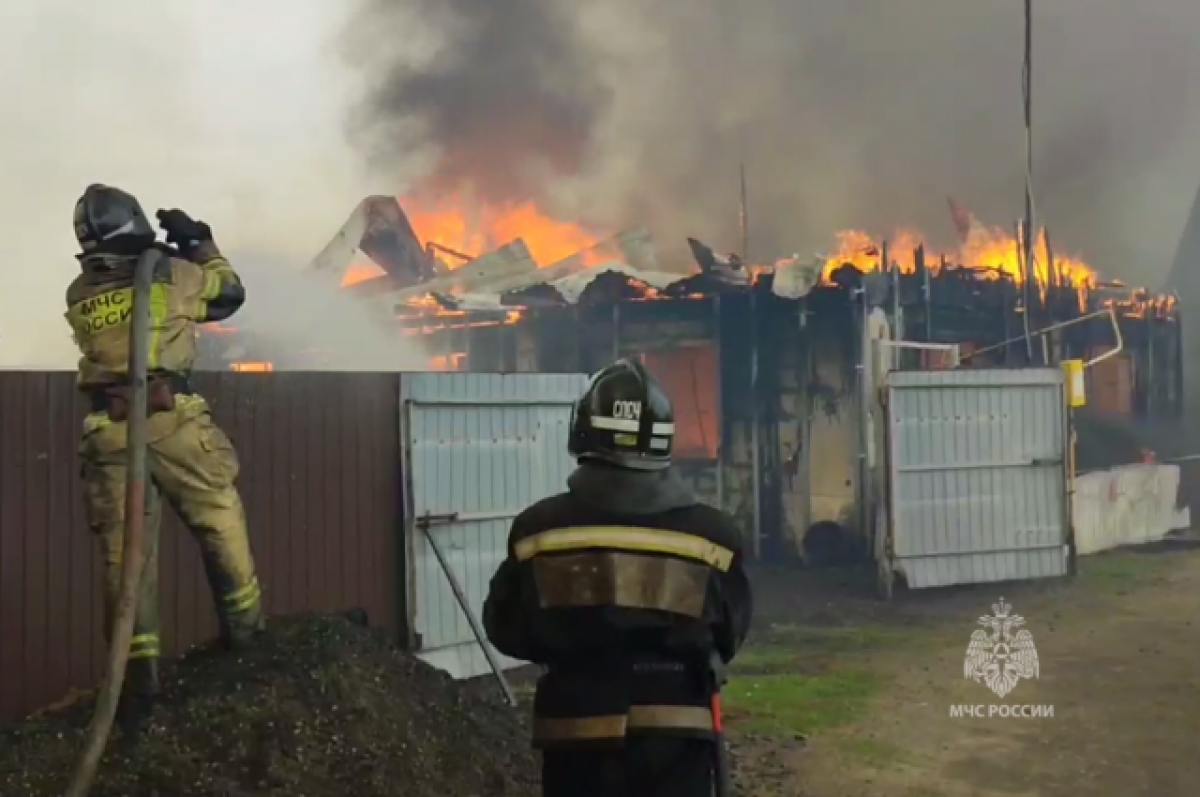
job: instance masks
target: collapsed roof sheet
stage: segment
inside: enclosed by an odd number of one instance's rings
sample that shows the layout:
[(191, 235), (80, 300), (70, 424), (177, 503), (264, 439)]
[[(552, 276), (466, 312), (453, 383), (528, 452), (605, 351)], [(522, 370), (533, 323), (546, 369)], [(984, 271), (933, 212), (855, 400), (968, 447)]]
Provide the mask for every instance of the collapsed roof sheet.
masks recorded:
[(359, 203), (333, 238), (311, 263), (308, 270), (329, 279), (340, 280), (355, 263), (369, 263), (387, 275), (389, 284), (404, 286), (425, 282), (435, 277), (438, 271), (433, 260), (423, 249), (406, 215), (395, 198), (387, 196), (370, 196)]
[[(385, 300), (406, 302), (424, 295), (433, 295), (443, 307), (459, 310), (488, 311), (528, 305), (573, 304), (579, 301), (586, 289), (605, 273), (624, 274), (629, 280), (655, 288), (664, 288), (687, 279), (693, 275), (659, 270), (652, 240), (646, 229), (636, 229), (623, 232), (544, 268), (538, 268), (521, 240), (471, 262), (446, 277), (386, 295)], [(491, 262), (495, 256), (509, 247), (518, 247), (526, 254), (519, 267), (504, 267), (500, 261)], [(475, 271), (475, 278), (468, 280), (456, 279), (463, 271)]]
[(440, 305), (448, 309), (483, 312), (508, 310), (517, 307), (578, 304), (594, 294), (601, 302), (639, 297), (652, 293), (662, 296), (683, 296), (747, 288), (753, 280), (737, 258), (717, 256), (711, 248), (693, 239), (688, 239), (700, 269), (686, 272), (659, 267), (651, 235), (642, 228), (623, 232), (546, 268), (522, 274), (515, 278), (500, 278), (471, 290), (454, 293), (434, 293)]
[(499, 311), (525, 306), (577, 304), (588, 290), (605, 274), (624, 275), (626, 283), (662, 290), (687, 281), (691, 277), (669, 272), (643, 272), (625, 263), (613, 261), (588, 267), (561, 277), (542, 280), (536, 283), (500, 292), (471, 292), (455, 295), (440, 294), (436, 297), (441, 304), (449, 309), (472, 311)]

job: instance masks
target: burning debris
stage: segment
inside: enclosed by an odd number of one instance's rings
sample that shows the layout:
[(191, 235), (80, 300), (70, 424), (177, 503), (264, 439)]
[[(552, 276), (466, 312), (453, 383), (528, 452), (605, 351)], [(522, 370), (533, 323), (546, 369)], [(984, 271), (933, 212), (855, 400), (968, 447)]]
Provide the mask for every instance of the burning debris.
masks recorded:
[[(643, 299), (688, 297), (715, 291), (742, 289), (781, 276), (778, 295), (796, 299), (817, 284), (838, 285), (855, 278), (835, 275), (840, 269), (863, 273), (895, 270), (908, 275), (927, 267), (934, 274), (956, 268), (971, 278), (1024, 282), (1024, 255), (1018, 242), (1020, 232), (986, 227), (970, 212), (952, 199), (948, 203), (960, 239), (957, 251), (936, 253), (919, 233), (902, 229), (884, 243), (863, 231), (838, 232), (834, 252), (805, 259), (797, 254), (766, 265), (745, 263), (739, 254), (724, 254), (696, 237), (687, 239), (695, 263), (683, 269), (659, 267), (652, 240), (646, 230), (632, 230), (604, 239), (579, 225), (555, 220), (528, 203), (503, 209), (460, 210), (451, 200), (433, 206), (405, 199), (406, 212), (395, 201), (376, 198), (367, 202), (368, 224), (353, 218), (339, 238), (349, 240), (361, 229), (370, 233), (352, 254), (341, 244), (342, 262), (338, 265), (322, 253), (313, 269), (341, 268), (343, 285), (357, 291), (372, 283), (379, 287), (370, 293), (390, 305), (389, 312), (408, 315), (402, 307), (439, 309), (446, 312), (512, 312), (548, 304), (580, 303), (592, 282), (602, 275), (623, 275), (634, 294)], [(1097, 284), (1095, 272), (1079, 259), (1056, 255), (1044, 230), (1038, 235), (1033, 274), (1041, 290), (1052, 285), (1088, 290)], [(402, 268), (397, 253), (421, 252), (423, 265)], [(371, 224), (397, 219), (394, 234), (387, 238)]]
[[(903, 273), (915, 273), (920, 267), (916, 258), (923, 256), (928, 267), (935, 272), (947, 268), (967, 269), (989, 279), (1007, 278), (1019, 283), (1025, 282), (1024, 253), (1019, 241), (1019, 229), (1008, 232), (1000, 228), (987, 228), (971, 213), (950, 197), (948, 201), (959, 239), (957, 251), (935, 252), (923, 235), (913, 230), (901, 229), (888, 238), (889, 263), (882, 270), (895, 266)], [(1053, 253), (1046, 230), (1039, 231), (1034, 249), (1034, 276), (1039, 285), (1057, 285), (1084, 288), (1094, 285), (1097, 279), (1095, 271), (1081, 260)], [(826, 256), (823, 278), (831, 282), (833, 271), (848, 264), (865, 273), (881, 268), (882, 245), (879, 240), (862, 231), (844, 231), (837, 234), (837, 245), (833, 253)]]
[[(606, 236), (579, 224), (557, 220), (530, 203), (493, 207), (462, 204), (454, 196), (435, 202), (372, 196), (362, 202), (308, 270), (334, 289), (362, 301), (360, 313), (373, 316), (389, 331), (399, 322), (402, 334), (423, 340), (437, 332), (517, 324), (526, 313), (546, 308), (673, 299), (699, 299), (724, 293), (760, 290), (785, 299), (800, 299), (818, 288), (858, 290), (866, 281), (887, 292), (892, 284), (911, 301), (915, 290), (932, 302), (929, 280), (937, 280), (940, 304), (1009, 304), (1020, 314), (1027, 303), (1044, 317), (1052, 305), (1067, 313), (1112, 306), (1127, 316), (1171, 313), (1174, 301), (1100, 281), (1086, 262), (1054, 252), (1044, 229), (1035, 239), (1032, 290), (1027, 289), (1020, 231), (986, 227), (969, 211), (951, 198), (950, 211), (959, 240), (956, 249), (938, 251), (919, 233), (902, 229), (884, 240), (859, 231), (838, 232), (833, 253), (786, 256), (769, 263), (748, 263), (737, 253), (725, 253), (698, 238), (687, 238), (693, 262), (661, 263), (651, 234), (641, 227)], [(428, 365), (439, 370), (448, 362), (444, 352)]]
[[(383, 635), (339, 618), (306, 616), (277, 619), (259, 645), (238, 657), (197, 648), (165, 670), (166, 691), (134, 753), (111, 749), (93, 793), (97, 797), (153, 797), (163, 795), (268, 797), (274, 795), (389, 797), (398, 793), (474, 797), (482, 795), (535, 795), (538, 776), (521, 715), (481, 690), (452, 681), (449, 676), (400, 651)], [(37, 717), (0, 736), (0, 794), (24, 797), (60, 795), (81, 745), (92, 706), (92, 700)]]
[(720, 255), (713, 248), (694, 238), (687, 238), (693, 256), (702, 272), (717, 275), (717, 278), (731, 285), (749, 285), (750, 277), (741, 257), (735, 253)]

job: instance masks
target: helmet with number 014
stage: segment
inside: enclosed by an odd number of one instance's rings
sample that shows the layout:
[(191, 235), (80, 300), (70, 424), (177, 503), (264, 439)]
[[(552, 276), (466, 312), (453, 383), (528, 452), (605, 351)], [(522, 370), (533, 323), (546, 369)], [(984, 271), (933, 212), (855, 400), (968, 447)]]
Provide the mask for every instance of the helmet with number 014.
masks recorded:
[(76, 237), (84, 253), (139, 254), (155, 243), (156, 233), (135, 197), (120, 189), (100, 184), (93, 184), (87, 188), (76, 204), (74, 212), (74, 224)]
[(573, 409), (569, 452), (575, 459), (602, 461), (621, 468), (644, 471), (664, 470), (670, 466), (675, 429), (671, 402), (663, 388), (642, 363), (632, 359), (622, 359), (595, 374)]

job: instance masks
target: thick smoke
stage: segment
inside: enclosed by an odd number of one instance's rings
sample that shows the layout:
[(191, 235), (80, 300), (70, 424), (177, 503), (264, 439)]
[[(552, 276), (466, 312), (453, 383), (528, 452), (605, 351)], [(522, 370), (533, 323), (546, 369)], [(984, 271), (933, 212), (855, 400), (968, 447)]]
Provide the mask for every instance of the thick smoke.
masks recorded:
[[(352, 25), (360, 65), (371, 71), (382, 68), (386, 78), (376, 84), (363, 123), (374, 128), (371, 140), (387, 155), (407, 151), (414, 139), (434, 141), (440, 149), (425, 184), (442, 193), (471, 189), (484, 201), (499, 202), (536, 192), (548, 176), (578, 173), (584, 168), (594, 130), (603, 118), (609, 96), (585, 56), (588, 48), (576, 29), (572, 4), (541, 0), (413, 0), (404, 4), (380, 1), (368, 3)], [(420, 63), (411, 63), (413, 35), (364, 41), (360, 37), (413, 29), (430, 27), (443, 37), (442, 43)]]
[[(321, 250), (356, 203), (374, 187), (361, 178), (358, 156), (345, 144), (344, 122), (355, 82), (327, 45), (346, 20), (340, 4), (320, 0), (214, 0), (205, 4), (178, 0), (127, 0), (118, 4), (70, 0), (29, 0), (0, 4), (0, 230), (6, 283), (0, 291), (0, 367), (73, 367), (76, 356), (63, 315), (63, 292), (78, 270), (71, 220), (74, 203), (89, 182), (111, 182), (137, 195), (149, 214), (160, 207), (182, 207), (211, 223), (226, 252), (262, 251), (299, 269)], [(287, 289), (263, 285), (254, 289), (249, 312), (259, 303), (288, 304)]]
[[(441, 190), (447, 182), (465, 180), (489, 198), (534, 199), (579, 219), (612, 226), (645, 222), (662, 242), (691, 233), (731, 248), (738, 244), (738, 168), (745, 163), (749, 187), (752, 254), (762, 257), (825, 248), (838, 228), (864, 228), (875, 233), (915, 225), (943, 244), (953, 239), (944, 196), (953, 194), (988, 223), (1010, 226), (1023, 212), (1024, 148), (1021, 96), (1022, 3), (949, 0), (827, 2), (823, 0), (574, 0), (367, 0), (349, 28), (348, 41), (371, 93), (352, 120), (373, 154), (431, 175), (419, 188)], [(1078, 253), (1112, 275), (1155, 285), (1166, 273), (1200, 173), (1200, 19), (1194, 1), (1036, 0), (1035, 15), (1034, 111), (1036, 208), (1060, 250)]]
[[(249, 301), (231, 322), (245, 333), (238, 339), (247, 342), (243, 350), (226, 351), (229, 359), (241, 361), (271, 361), (278, 370), (344, 371), (379, 371), (426, 370), (428, 358), (420, 338), (402, 336), (384, 304), (372, 305), (338, 288), (337, 280), (296, 270), (293, 265), (276, 257), (245, 252), (236, 256)], [(203, 363), (203, 367), (226, 369), (230, 364), (216, 359)]]

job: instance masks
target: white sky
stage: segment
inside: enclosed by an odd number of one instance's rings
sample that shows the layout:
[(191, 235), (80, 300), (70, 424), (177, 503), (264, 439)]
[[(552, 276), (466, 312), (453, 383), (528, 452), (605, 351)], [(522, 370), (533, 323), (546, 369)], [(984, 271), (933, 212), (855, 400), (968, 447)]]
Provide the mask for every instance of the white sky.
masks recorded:
[(354, 99), (350, 81), (334, 48), (351, 0), (124, 0), (98, 3), (87, 0), (3, 0), (0, 4), (0, 246), (5, 254), (0, 292), (0, 366), (73, 366), (75, 355), (63, 318), (63, 291), (77, 270), (71, 215), (75, 201), (89, 182), (115, 184), (137, 195), (149, 215), (161, 207), (181, 207), (212, 224), (219, 244), (228, 251), (249, 249), (304, 263), (329, 240), (368, 188), (344, 138), (346, 108)]

